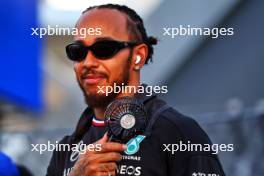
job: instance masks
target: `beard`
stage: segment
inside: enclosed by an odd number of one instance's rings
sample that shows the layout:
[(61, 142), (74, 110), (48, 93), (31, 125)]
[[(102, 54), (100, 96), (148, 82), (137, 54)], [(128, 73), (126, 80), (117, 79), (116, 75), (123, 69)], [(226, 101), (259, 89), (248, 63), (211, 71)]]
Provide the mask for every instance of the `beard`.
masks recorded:
[[(83, 93), (84, 98), (85, 102), (89, 107), (94, 108), (106, 108), (118, 95), (118, 93), (114, 93), (114, 91), (110, 92), (106, 97), (106, 94), (100, 94), (96, 92), (94, 93), (90, 93), (88, 94), (85, 89), (82, 85), (78, 79), (77, 80), (78, 84)], [(128, 61), (125, 67), (122, 68), (124, 68), (122, 76), (118, 78), (118, 79), (114, 81), (109, 85), (106, 86), (109, 86), (114, 87), (114, 83), (116, 87), (117, 86), (127, 86), (130, 75), (129, 76), (130, 60), (129, 58)]]

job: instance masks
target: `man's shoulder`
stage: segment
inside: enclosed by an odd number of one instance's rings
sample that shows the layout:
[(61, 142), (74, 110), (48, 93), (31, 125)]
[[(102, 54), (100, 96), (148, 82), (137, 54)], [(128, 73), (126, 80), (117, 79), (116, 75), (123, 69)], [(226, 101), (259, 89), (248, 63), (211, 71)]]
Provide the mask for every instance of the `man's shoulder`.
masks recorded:
[(168, 136), (168, 138), (176, 139), (181, 140), (187, 142), (189, 141), (193, 143), (211, 143), (210, 139), (206, 133), (196, 121), (192, 118), (182, 114), (173, 108), (171, 107), (159, 114), (159, 116), (155, 125), (156, 126), (154, 129), (156, 128), (161, 130), (164, 137)]
[(71, 135), (67, 135), (63, 136), (61, 140), (58, 142), (61, 144), (70, 144), (71, 143), (71, 139), (73, 135), (72, 133)]

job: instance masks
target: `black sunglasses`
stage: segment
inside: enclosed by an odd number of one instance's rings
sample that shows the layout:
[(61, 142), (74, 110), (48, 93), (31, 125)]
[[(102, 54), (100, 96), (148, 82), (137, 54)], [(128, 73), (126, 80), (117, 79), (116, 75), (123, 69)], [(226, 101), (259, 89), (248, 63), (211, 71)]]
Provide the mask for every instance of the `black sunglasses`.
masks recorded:
[(89, 50), (91, 51), (96, 58), (104, 60), (112, 57), (116, 54), (122, 49), (126, 48), (127, 47), (133, 47), (139, 44), (140, 43), (134, 42), (129, 42), (110, 40), (101, 40), (99, 41), (98, 41), (89, 46), (86, 46), (83, 42), (79, 41), (77, 41), (66, 46), (66, 52), (69, 59), (73, 61), (81, 61), (85, 59), (87, 55)]

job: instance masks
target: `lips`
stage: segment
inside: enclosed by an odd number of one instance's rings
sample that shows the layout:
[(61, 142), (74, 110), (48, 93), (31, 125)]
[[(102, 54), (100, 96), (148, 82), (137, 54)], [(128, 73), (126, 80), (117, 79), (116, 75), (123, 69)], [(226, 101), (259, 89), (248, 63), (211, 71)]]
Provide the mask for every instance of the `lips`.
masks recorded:
[(94, 75), (90, 74), (92, 75), (87, 75), (83, 77), (82, 77), (84, 84), (90, 84), (88, 85), (92, 84), (96, 84), (105, 78), (105, 76), (101, 75)]

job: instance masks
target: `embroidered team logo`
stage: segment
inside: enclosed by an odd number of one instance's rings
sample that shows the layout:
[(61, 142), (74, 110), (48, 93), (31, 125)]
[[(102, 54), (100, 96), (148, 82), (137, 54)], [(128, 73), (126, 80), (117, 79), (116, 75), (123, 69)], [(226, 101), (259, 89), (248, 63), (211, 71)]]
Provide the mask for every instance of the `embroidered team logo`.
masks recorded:
[(127, 150), (124, 152), (128, 155), (132, 155), (136, 153), (136, 151), (137, 153), (140, 147), (140, 143), (144, 140), (146, 136), (140, 135), (139, 135), (137, 136), (136, 137), (129, 140), (126, 145), (127, 145)]

